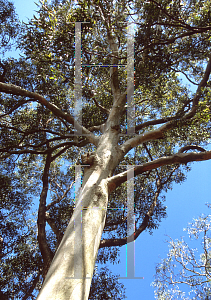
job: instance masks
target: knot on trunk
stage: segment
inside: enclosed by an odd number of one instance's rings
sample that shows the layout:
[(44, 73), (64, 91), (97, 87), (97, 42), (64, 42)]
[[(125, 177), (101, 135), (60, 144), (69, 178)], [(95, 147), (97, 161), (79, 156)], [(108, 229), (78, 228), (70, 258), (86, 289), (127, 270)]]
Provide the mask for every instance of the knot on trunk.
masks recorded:
[(111, 129), (115, 130), (119, 132), (120, 132), (120, 125), (114, 125), (110, 127), (112, 128)]
[(86, 152), (88, 153), (86, 153), (82, 155), (81, 154), (82, 164), (87, 165), (91, 165), (89, 166), (93, 165), (94, 161), (94, 157), (95, 157), (94, 153)]

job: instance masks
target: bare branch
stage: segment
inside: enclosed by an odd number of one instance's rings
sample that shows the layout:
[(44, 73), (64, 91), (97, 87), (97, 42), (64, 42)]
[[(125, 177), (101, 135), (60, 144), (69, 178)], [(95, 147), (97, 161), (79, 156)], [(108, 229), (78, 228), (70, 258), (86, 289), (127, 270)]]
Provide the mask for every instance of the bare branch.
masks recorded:
[(19, 102), (15, 105), (14, 105), (13, 109), (12, 107), (8, 113), (1, 114), (0, 117), (1, 118), (2, 118), (10, 114), (18, 108), (24, 104), (28, 103), (29, 102), (35, 101), (37, 100), (30, 99), (28, 100), (23, 100)]
[(99, 104), (95, 98), (95, 94), (94, 91), (89, 90), (91, 89), (88, 89), (89, 95), (94, 101), (97, 107), (101, 109), (100, 110), (106, 113), (107, 114), (111, 113), (110, 112), (110, 110), (106, 108)]
[(50, 203), (46, 206), (46, 211), (48, 211), (51, 207), (60, 202), (65, 198), (67, 194), (70, 190), (75, 182), (76, 181), (73, 181), (63, 194), (61, 197), (59, 197), (54, 201)]
[(100, 110), (107, 114), (111, 113), (110, 112), (110, 110), (106, 108), (105, 108), (97, 102), (95, 98), (93, 96), (93, 99), (97, 107), (101, 109)]
[(198, 83), (194, 82), (188, 77), (186, 73), (180, 70), (177, 70), (171, 67), (171, 68), (174, 72), (181, 73), (186, 77), (188, 81), (192, 83), (193, 85), (197, 85), (198, 87)]
[(118, 57), (118, 44), (116, 40), (115, 42), (115, 36), (112, 31), (112, 28), (109, 14), (106, 14), (106, 13), (102, 4), (99, 1), (98, 5), (99, 11), (103, 20), (105, 26), (107, 31), (107, 36), (110, 47), (112, 54), (111, 64), (114, 65), (110, 67), (110, 74), (111, 90), (113, 94), (114, 98), (114, 102), (120, 95), (119, 81), (118, 76), (118, 59), (114, 57)]
[(183, 153), (184, 151), (193, 150), (195, 149), (202, 152), (206, 152), (207, 151), (203, 148), (197, 145), (188, 145), (183, 147), (177, 152), (179, 153)]

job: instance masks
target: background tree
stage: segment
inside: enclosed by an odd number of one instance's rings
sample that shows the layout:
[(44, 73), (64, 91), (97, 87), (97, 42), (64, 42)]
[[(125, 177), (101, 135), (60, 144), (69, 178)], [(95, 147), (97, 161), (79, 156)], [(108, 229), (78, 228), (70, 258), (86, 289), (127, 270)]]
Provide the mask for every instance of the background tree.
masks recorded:
[[(26, 183), (22, 178), (23, 172), (16, 173), (16, 162), (17, 158), (9, 157), (5, 161), (1, 161), (0, 174), (0, 217), (1, 221), (0, 226), (0, 257), (1, 261), (0, 296), (1, 299), (12, 299), (19, 297), (23, 299), (27, 299), (26, 295), (30, 295), (36, 286), (40, 286), (39, 282), (40, 270), (42, 262), (37, 245), (36, 238), (36, 224), (32, 220), (32, 212), (30, 213), (32, 205), (32, 198), (30, 192), (33, 188), (29, 190)], [(0, 29), (0, 52), (3, 57), (7, 55), (7, 51), (12, 49), (14, 45), (20, 28), (20, 24), (17, 17), (14, 6), (10, 1), (0, 1), (0, 18), (1, 22)], [(0, 71), (1, 69), (0, 79), (3, 83), (11, 61), (11, 59), (0, 60)], [(19, 168), (23, 170), (20, 163)], [(1, 134), (4, 134), (1, 129)], [(3, 111), (1, 109), (1, 116)]]
[[(183, 230), (188, 232), (187, 233), (190, 239), (191, 240), (201, 240), (201, 244), (203, 252), (199, 255), (197, 248), (194, 248), (182, 238), (174, 241), (170, 237), (169, 244), (169, 252), (166, 259), (163, 259), (162, 262), (157, 265), (156, 270), (155, 280), (153, 283), (155, 290), (156, 299), (209, 299), (211, 293), (210, 292), (211, 268), (210, 263), (211, 249), (210, 226), (211, 224), (210, 215), (204, 216), (203, 214), (200, 218), (194, 219), (192, 223), (188, 224), (188, 227)], [(189, 287), (184, 290), (184, 286)], [(199, 241), (195, 242), (199, 245)], [(189, 293), (185, 293), (188, 289)], [(186, 296), (188, 294), (191, 296)]]
[[(166, 214), (166, 208), (164, 204), (164, 193), (171, 187), (173, 182), (182, 182), (189, 167), (188, 162), (211, 159), (211, 152), (205, 149), (210, 137), (210, 86), (209, 77), (211, 69), (210, 52), (210, 2), (196, 1), (181, 2), (161, 1), (136, 2), (124, 1), (118, 2), (81, 1), (77, 3), (69, 1), (40, 2), (38, 16), (29, 22), (22, 30), (18, 46), (23, 53), (22, 58), (6, 60), (7, 68), (4, 77), (4, 82), (0, 82), (1, 100), (1, 158), (6, 164), (10, 161), (27, 194), (39, 197), (39, 204), (37, 222), (39, 254), (42, 258), (41, 265), (37, 264), (33, 274), (35, 278), (40, 278), (34, 287), (39, 290), (44, 278), (43, 290), (38, 298), (88, 299), (91, 280), (83, 279), (87, 276), (92, 277), (96, 256), (98, 262), (116, 261), (120, 245), (127, 244), (127, 215), (126, 190), (127, 172), (122, 165), (136, 165), (134, 170), (135, 180), (134, 200), (135, 204), (135, 239), (146, 229), (152, 232)], [(125, 135), (127, 131), (126, 113), (127, 109), (127, 88), (126, 69), (114, 66), (127, 64), (127, 22), (133, 20), (136, 24), (135, 47), (135, 88), (134, 99), (136, 108), (135, 117), (136, 123), (134, 136)], [(73, 112), (75, 103), (74, 94), (74, 23), (78, 21), (87, 21), (82, 26), (82, 59), (83, 63), (82, 92), (83, 107), (82, 114), (82, 126), (75, 121)], [(85, 164), (83, 172), (83, 183), (78, 205), (74, 201), (73, 189), (75, 178), (74, 165)], [(83, 261), (78, 260), (76, 264), (82, 273), (82, 279), (65, 279), (74, 276), (74, 248), (70, 245), (75, 245), (79, 254), (84, 249)], [(184, 87), (178, 77), (178, 72), (182, 72), (198, 88), (195, 94)], [(80, 224), (81, 207), (83, 224), (82, 228), (83, 238), (75, 244), (75, 236), (80, 236)], [(89, 67), (93, 64), (114, 65), (109, 68), (101, 67)], [(36, 293), (32, 288), (26, 297), (33, 297)], [(31, 279), (32, 269), (28, 268), (27, 275)], [(83, 132), (77, 136), (75, 126)], [(184, 153), (190, 150), (196, 150), (200, 152)], [(78, 220), (78, 224), (74, 229), (74, 220)], [(98, 207), (105, 209), (92, 209)]]
[(19, 28), (19, 24), (18, 20), (13, 3), (7, 0), (1, 0), (0, 3), (0, 19), (1, 23), (0, 30), (1, 40), (0, 38), (1, 51), (1, 55), (10, 49), (11, 49), (12, 43), (17, 36)]

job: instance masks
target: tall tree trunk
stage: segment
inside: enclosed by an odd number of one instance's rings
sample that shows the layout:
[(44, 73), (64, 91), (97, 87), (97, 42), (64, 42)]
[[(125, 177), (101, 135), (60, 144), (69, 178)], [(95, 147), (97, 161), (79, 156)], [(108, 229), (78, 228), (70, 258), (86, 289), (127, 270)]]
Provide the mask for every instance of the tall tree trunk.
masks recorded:
[(109, 129), (102, 135), (96, 152), (92, 153), (92, 165), (86, 169), (83, 181), (82, 189), (72, 217), (59, 247), (52, 262), (37, 300), (84, 300), (88, 299), (91, 282), (102, 233), (103, 232), (106, 216), (108, 196), (107, 178), (111, 176), (116, 165), (118, 156), (117, 149), (117, 137), (118, 131)]

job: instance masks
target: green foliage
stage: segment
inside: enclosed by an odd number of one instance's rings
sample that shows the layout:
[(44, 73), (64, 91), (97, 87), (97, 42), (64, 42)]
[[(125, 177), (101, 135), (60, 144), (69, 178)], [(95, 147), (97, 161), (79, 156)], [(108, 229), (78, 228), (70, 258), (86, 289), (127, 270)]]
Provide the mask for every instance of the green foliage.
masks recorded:
[[(3, 293), (6, 299), (21, 298), (30, 290), (32, 282), (39, 275), (42, 268), (42, 263), (36, 239), (36, 225), (34, 222), (34, 216), (28, 214), (32, 205), (32, 199), (27, 192), (24, 179), (15, 172), (13, 171), (16, 169), (15, 164), (12, 159), (1, 165), (0, 182), (0, 217), (1, 221), (0, 226), (0, 240), (0, 256), (1, 260), (0, 277), (0, 289)], [(11, 176), (5, 175), (5, 165), (7, 172)]]
[[(2, 59), (0, 65), (4, 76), (0, 80), (40, 94), (48, 101), (67, 113), (73, 114), (74, 104), (74, 50), (75, 32), (74, 21), (87, 21), (82, 24), (82, 101), (83, 105), (82, 116), (83, 125), (87, 128), (103, 124), (107, 119), (107, 113), (99, 109), (96, 102), (108, 110), (113, 106), (113, 99), (109, 69), (105, 67), (92, 67), (91, 65), (110, 64), (113, 59), (109, 45), (106, 27), (111, 26), (114, 38), (118, 42), (119, 52), (118, 64), (127, 64), (127, 21), (131, 21), (132, 16), (136, 22), (135, 47), (135, 88), (134, 99), (136, 108), (135, 117), (137, 132), (141, 135), (156, 128), (171, 119), (175, 126), (161, 139), (152, 140), (138, 146), (121, 161), (122, 165), (140, 165), (147, 162), (177, 153), (180, 147), (193, 144), (203, 146), (210, 141), (210, 81), (202, 91), (195, 115), (190, 119), (184, 121), (182, 117), (191, 109), (194, 93), (187, 87), (183, 85), (179, 76), (180, 72), (196, 84), (201, 81), (210, 51), (210, 1), (172, 1), (168, 0), (154, 1), (78, 1), (39, 1), (37, 15), (24, 25), (16, 45), (23, 52), (19, 59)], [(80, 155), (88, 151), (95, 151), (96, 147), (89, 144), (86, 138), (74, 136), (74, 127), (31, 98), (0, 94), (1, 158), (9, 175), (2, 172), (0, 177), (2, 189), (1, 194), (3, 252), (0, 287), (9, 297), (24, 297), (24, 290), (32, 298), (41, 287), (43, 272), (43, 262), (36, 241), (35, 216), (30, 220), (27, 216), (31, 210), (31, 199), (39, 197), (42, 187), (42, 178), (47, 153), (52, 149), (52, 161), (49, 173), (49, 188), (47, 200), (48, 223), (53, 220), (55, 228), (47, 227), (46, 239), (51, 251), (55, 252), (63, 235), (74, 209), (74, 188), (75, 174), (73, 165), (81, 164)], [(143, 222), (158, 193), (153, 215), (149, 219), (146, 228), (151, 234), (166, 215), (165, 194), (176, 183), (183, 183), (190, 166), (167, 165), (135, 177), (134, 201), (135, 205), (135, 224), (138, 229)], [(105, 228), (102, 239), (119, 239), (127, 236), (126, 203), (127, 195), (126, 184), (122, 184), (110, 196)], [(111, 275), (107, 278), (107, 270), (103, 269), (101, 273), (96, 272), (92, 285), (90, 299), (124, 299), (117, 291), (123, 287), (114, 283), (115, 276)], [(6, 36), (15, 37), (17, 25), (13, 7), (9, 2), (4, 2), (3, 9), (0, 13), (0, 33), (3, 37), (1, 44), (5, 46)], [(118, 262), (119, 247), (99, 249), (97, 263)], [(126, 67), (118, 67), (119, 91), (124, 92), (127, 86)], [(121, 134), (126, 132), (126, 106), (120, 121)], [(122, 135), (118, 140), (119, 145), (131, 138)], [(117, 166), (114, 175), (124, 171), (124, 167)], [(162, 185), (158, 192), (157, 182), (159, 178)], [(19, 267), (21, 259), (25, 259), (24, 266)], [(100, 135), (100, 131), (94, 128), (95, 135)], [(104, 21), (99, 9), (104, 12)], [(30, 286), (35, 289), (30, 293)]]
[[(98, 268), (95, 268), (94, 275), (92, 281), (92, 285), (91, 287), (89, 300), (103, 300), (116, 299), (118, 300), (125, 299), (125, 289), (123, 285), (124, 284), (119, 283), (118, 280), (118, 276), (116, 276), (112, 275), (112, 274), (107, 267), (105, 267), (98, 270)], [(108, 287), (109, 285), (109, 289), (108, 291)]]
[(13, 39), (17, 36), (19, 28), (18, 18), (17, 17), (14, 6), (12, 2), (7, 0), (1, 0), (0, 3), (0, 49), (1, 47), (0, 54), (4, 53), (11, 48), (11, 40)]
[(210, 47), (210, 31), (205, 29), (209, 27), (211, 22), (210, 15), (210, 1), (162, 1), (157, 2), (153, 1), (146, 2), (140, 1), (136, 4), (136, 9), (139, 16), (139, 26), (136, 37), (136, 47), (137, 51), (136, 55), (135, 68), (137, 76), (136, 82), (136, 86), (144, 84), (151, 86), (153, 79), (158, 77), (162, 74), (167, 74), (172, 70), (188, 71), (188, 76), (194, 78), (200, 78), (202, 73), (203, 61), (206, 60), (208, 48)]

